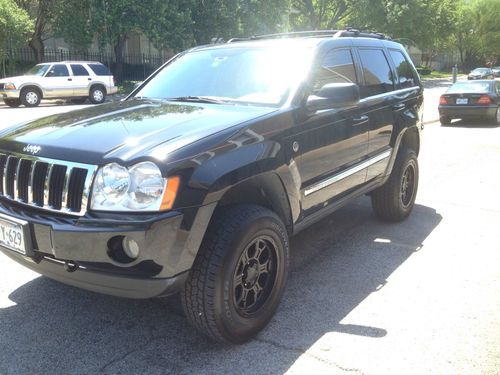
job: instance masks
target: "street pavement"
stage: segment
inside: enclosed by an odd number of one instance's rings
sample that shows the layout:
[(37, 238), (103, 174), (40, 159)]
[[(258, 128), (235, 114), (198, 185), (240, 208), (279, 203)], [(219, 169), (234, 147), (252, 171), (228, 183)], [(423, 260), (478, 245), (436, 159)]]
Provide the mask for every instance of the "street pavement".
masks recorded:
[[(420, 185), (415, 210), (405, 222), (394, 224), (380, 222), (373, 216), (368, 197), (362, 197), (291, 239), (292, 271), (281, 307), (269, 326), (250, 343), (237, 346), (216, 345), (196, 333), (176, 311), (170, 301), (162, 299), (139, 301), (104, 296), (60, 284), (27, 270), (0, 254), (0, 374), (286, 374), (498, 374), (500, 367), (500, 224), (500, 127), (459, 121), (445, 128), (434, 122), (425, 126), (420, 157)], [(1, 126), (6, 126), (23, 118), (19, 111), (0, 107)], [(428, 102), (438, 104), (433, 98), (426, 98), (425, 117), (436, 116)], [(426, 91), (437, 97), (446, 85), (437, 85)], [(39, 114), (42, 107), (25, 111)], [(57, 106), (54, 110), (66, 110), (69, 106)]]

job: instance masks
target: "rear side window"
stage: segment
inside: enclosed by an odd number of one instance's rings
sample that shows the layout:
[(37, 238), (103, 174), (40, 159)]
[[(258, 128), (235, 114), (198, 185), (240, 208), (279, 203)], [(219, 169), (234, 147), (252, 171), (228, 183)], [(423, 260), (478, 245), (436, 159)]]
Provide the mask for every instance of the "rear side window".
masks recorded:
[(391, 70), (387, 60), (383, 51), (378, 49), (360, 49), (359, 53), (363, 70), (364, 80), (364, 85), (362, 85), (360, 91), (363, 98), (391, 91), (394, 89), (393, 79)]
[(400, 88), (407, 88), (415, 86), (417, 82), (415, 78), (414, 72), (410, 64), (405, 57), (400, 51), (394, 50), (389, 50), (393, 61), (395, 65), (399, 81)]
[(83, 65), (77, 64), (71, 64), (70, 66), (74, 76), (88, 76), (89, 74), (88, 72)]
[(335, 50), (331, 51), (325, 55), (315, 79), (314, 86), (315, 92), (325, 85), (333, 83), (356, 83), (357, 81), (356, 73), (352, 56), (350, 50), (344, 49), (342, 50)]
[(65, 64), (54, 64), (49, 71), (46, 76), (47, 77), (64, 77), (69, 76), (69, 72)]
[(105, 66), (101, 64), (89, 64), (87, 65), (91, 68), (95, 75), (100, 76), (108, 76), (112, 75), (109, 69)]

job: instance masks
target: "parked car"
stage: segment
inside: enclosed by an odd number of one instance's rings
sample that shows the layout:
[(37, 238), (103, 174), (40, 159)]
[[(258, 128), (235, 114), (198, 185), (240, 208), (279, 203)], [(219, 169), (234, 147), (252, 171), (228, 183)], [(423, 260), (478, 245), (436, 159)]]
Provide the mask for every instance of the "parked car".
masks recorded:
[(217, 341), (237, 343), (248, 340), (265, 327), (279, 306), (289, 271), (289, 238), (357, 197), (370, 193), (374, 212), (382, 220), (401, 221), (412, 213), (419, 179), (418, 159), (422, 121), (423, 87), (405, 48), (381, 35), (347, 31), (308, 32), (236, 39), (224, 44), (203, 46), (178, 54), (133, 91), (127, 100), (50, 117), (0, 131), (0, 224), (0, 250), (15, 261), (49, 277), (77, 287), (122, 297), (148, 298), (179, 293), (188, 320), (200, 331)]
[(500, 66), (495, 66), (497, 67), (492, 67), (492, 70), (495, 77), (500, 77)]
[(488, 79), (492, 79), (494, 78), (494, 74), (492, 69), (490, 68), (476, 68), (470, 72), (468, 76), (468, 80), (477, 80)]
[(440, 97), (439, 106), (440, 122), (445, 125), (451, 123), (451, 120), (456, 118), (463, 119), (483, 119), (496, 124), (500, 124), (500, 112), (499, 108), (500, 102), (500, 81), (490, 80), (471, 81), (459, 81), (454, 84)]
[(98, 62), (70, 61), (53, 63), (45, 63), (36, 65), (22, 76), (10, 77), (0, 80), (0, 96), (9, 107), (17, 107), (22, 104), (28, 107), (34, 107), (39, 105), (42, 99), (69, 98), (77, 104), (83, 104), (88, 98), (92, 104), (100, 104), (104, 102), (107, 94), (113, 94), (117, 91), (112, 74), (106, 66)]

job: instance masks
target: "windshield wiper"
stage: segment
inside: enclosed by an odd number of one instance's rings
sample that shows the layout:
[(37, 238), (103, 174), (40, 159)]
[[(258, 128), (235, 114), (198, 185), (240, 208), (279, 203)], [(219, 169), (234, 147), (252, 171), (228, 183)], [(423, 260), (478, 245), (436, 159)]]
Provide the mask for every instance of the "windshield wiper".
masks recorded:
[(187, 102), (205, 103), (218, 104), (228, 104), (228, 102), (217, 98), (216, 97), (204, 96), (182, 96), (180, 97), (176, 97), (168, 98), (164, 99), (168, 101)]

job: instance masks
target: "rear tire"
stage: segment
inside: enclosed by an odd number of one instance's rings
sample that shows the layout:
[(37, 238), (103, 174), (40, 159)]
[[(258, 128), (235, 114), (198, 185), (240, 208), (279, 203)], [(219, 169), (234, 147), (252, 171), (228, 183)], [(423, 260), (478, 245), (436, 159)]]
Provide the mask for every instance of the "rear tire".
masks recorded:
[(42, 97), (42, 95), (39, 89), (32, 87), (28, 87), (21, 90), (20, 99), (23, 105), (27, 107), (35, 107), (39, 105), (41, 101)]
[(19, 99), (4, 99), (5, 104), (10, 107), (15, 108), (19, 107), (21, 104), (21, 100)]
[(289, 247), (286, 229), (281, 220), (271, 211), (263, 207), (252, 205), (236, 205), (218, 212), (210, 224), (181, 295), (182, 304), (187, 318), (195, 328), (215, 341), (226, 343), (241, 343), (250, 339), (265, 327), (273, 316), (281, 300), (287, 279), (289, 264)]
[(101, 86), (93, 86), (90, 91), (89, 95), (89, 99), (92, 104), (100, 104), (104, 103), (106, 96), (106, 90)]
[(494, 125), (500, 125), (500, 107), (497, 107), (497, 109), (495, 115), (491, 120), (491, 123)]
[(372, 207), (377, 217), (383, 220), (396, 222), (404, 220), (411, 212), (414, 206), (418, 187), (419, 170), (417, 157), (415, 152), (410, 149), (402, 149), (398, 155), (394, 166), (390, 176), (384, 185), (373, 191), (371, 195)]
[(441, 125), (447, 125), (451, 124), (451, 119), (448, 117), (446, 117), (442, 116), (444, 117), (440, 117), (440, 121)]

